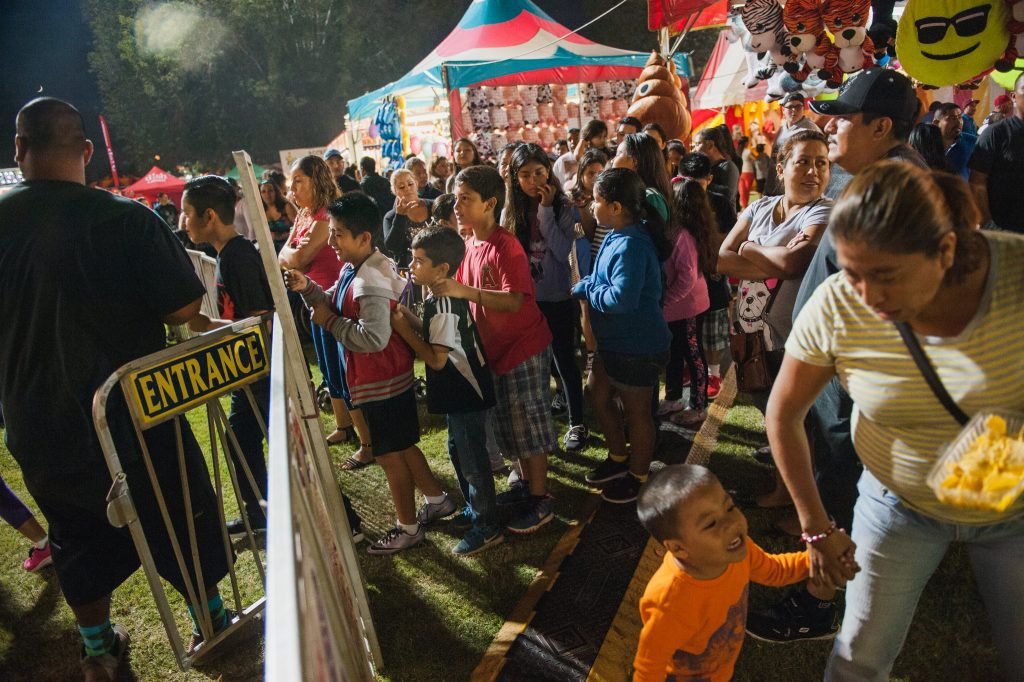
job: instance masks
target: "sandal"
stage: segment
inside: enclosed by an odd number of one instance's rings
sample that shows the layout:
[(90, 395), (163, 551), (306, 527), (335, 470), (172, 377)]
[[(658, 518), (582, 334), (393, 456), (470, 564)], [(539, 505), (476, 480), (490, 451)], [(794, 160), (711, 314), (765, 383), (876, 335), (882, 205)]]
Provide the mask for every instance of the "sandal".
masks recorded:
[(364, 462), (351, 455), (339, 468), (343, 471), (355, 471), (371, 465), (375, 463), (373, 460)]
[(345, 427), (336, 427), (335, 431), (326, 437), (326, 441), (329, 446), (339, 445), (350, 441), (356, 438), (354, 427), (352, 425)]

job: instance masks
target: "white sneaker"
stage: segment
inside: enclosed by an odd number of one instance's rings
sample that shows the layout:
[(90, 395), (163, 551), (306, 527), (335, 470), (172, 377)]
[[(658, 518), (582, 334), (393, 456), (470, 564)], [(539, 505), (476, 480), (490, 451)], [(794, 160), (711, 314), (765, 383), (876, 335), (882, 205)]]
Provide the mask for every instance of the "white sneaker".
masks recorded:
[(415, 534), (409, 534), (399, 527), (395, 527), (388, 531), (384, 536), (367, 548), (368, 553), (374, 555), (388, 555), (396, 553), (420, 543), (425, 538), (425, 531), (421, 524)]

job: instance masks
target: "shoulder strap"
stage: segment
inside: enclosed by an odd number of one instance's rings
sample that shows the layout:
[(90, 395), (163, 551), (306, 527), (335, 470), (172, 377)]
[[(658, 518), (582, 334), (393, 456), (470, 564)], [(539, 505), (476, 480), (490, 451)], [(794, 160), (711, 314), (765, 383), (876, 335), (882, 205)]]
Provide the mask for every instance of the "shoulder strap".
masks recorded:
[(959, 407), (948, 393), (934, 369), (910, 326), (905, 322), (900, 322), (895, 325), (917, 366), (935, 396), (954, 419), (962, 426), (967, 424), (969, 418)]

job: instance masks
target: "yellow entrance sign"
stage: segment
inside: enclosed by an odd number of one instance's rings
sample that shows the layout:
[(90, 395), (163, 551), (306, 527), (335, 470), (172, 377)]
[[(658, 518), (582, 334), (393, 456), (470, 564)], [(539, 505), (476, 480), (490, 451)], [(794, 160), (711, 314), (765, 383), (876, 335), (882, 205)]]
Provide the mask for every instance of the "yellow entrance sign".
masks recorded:
[(268, 374), (269, 364), (266, 341), (261, 326), (244, 332), (221, 337), (216, 341), (154, 366), (129, 373), (122, 382), (129, 401), (143, 428), (187, 411), (200, 403), (240, 387)]

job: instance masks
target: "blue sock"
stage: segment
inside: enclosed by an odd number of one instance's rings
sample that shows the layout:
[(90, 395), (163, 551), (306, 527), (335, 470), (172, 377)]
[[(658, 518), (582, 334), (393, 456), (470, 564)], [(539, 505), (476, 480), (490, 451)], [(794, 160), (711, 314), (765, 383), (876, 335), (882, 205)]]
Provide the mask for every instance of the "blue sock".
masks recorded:
[(115, 637), (109, 617), (103, 624), (95, 626), (86, 627), (78, 626), (79, 630), (84, 642), (84, 647), (87, 655), (91, 657), (98, 657), (107, 654), (115, 642)]
[[(228, 615), (221, 595), (219, 593), (206, 603), (210, 612), (212, 624), (215, 631), (219, 631), (228, 625)], [(193, 606), (189, 605), (187, 608), (195, 626), (196, 632), (201, 632), (199, 625)]]

